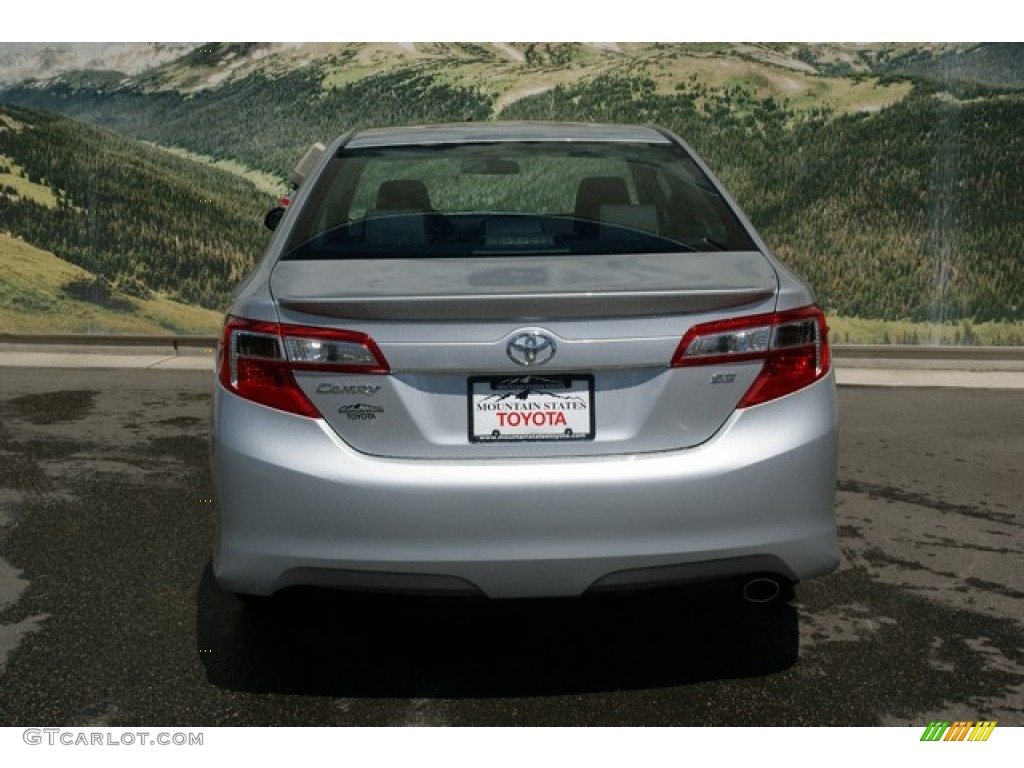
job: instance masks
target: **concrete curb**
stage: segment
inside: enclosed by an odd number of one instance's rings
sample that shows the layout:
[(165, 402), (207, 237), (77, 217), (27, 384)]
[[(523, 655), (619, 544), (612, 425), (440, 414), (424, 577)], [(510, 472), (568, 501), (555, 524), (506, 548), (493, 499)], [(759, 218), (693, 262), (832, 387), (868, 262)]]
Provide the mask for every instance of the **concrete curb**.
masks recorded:
[(946, 388), (1014, 390), (1024, 390), (1024, 371), (990, 371), (935, 369), (925, 369), (911, 370), (905, 369), (845, 368), (837, 361), (836, 370), (836, 377), (838, 386)]
[[(194, 350), (213, 350), (219, 342), (219, 337), (211, 335), (184, 335), (20, 334), (0, 332), (0, 349), (21, 348), (36, 350), (41, 346), (78, 348), (83, 347), (108, 348), (170, 349), (182, 353)], [(953, 346), (831, 344), (835, 359), (903, 360), (1014, 361), (1024, 362), (1024, 346)]]
[(999, 361), (1012, 361), (1024, 363), (1024, 346), (995, 346), (983, 347), (961, 346), (884, 345), (831, 344), (834, 358), (848, 360), (862, 359), (877, 360), (884, 359), (906, 361), (924, 360), (937, 361), (974, 361), (978, 362)]
[(0, 367), (22, 367), (72, 369), (151, 369), (174, 370), (207, 370), (212, 372), (214, 367), (214, 353), (184, 355), (144, 353), (132, 354), (113, 354), (108, 352), (88, 351), (84, 350), (76, 353), (60, 352), (46, 352), (0, 351)]
[[(900, 359), (896, 354), (907, 348), (852, 348), (834, 347), (834, 359), (837, 382), (841, 386), (905, 387), (1024, 390), (1024, 350), (1012, 349), (1014, 354), (1001, 354), (1002, 349), (925, 348)], [(193, 337), (187, 346), (179, 342), (178, 349), (163, 347), (144, 337), (124, 339), (133, 343), (118, 344), (86, 345), (80, 338), (55, 337), (46, 351), (39, 351), (40, 343), (0, 343), (0, 367), (29, 367), (63, 369), (138, 369), (213, 372), (215, 339)], [(151, 342), (141, 346), (140, 341)]]
[(202, 335), (191, 336), (186, 335), (92, 334), (23, 334), (0, 332), (0, 347), (11, 345), (28, 345), (34, 348), (39, 346), (102, 347), (122, 348), (126, 347), (186, 349), (195, 348), (215, 348), (218, 341), (218, 336)]

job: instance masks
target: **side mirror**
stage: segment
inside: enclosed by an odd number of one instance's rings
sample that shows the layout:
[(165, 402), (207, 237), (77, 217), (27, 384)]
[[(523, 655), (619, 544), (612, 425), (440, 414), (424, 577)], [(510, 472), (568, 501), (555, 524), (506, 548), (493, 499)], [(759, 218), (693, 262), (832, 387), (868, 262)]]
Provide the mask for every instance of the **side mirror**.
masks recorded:
[(283, 206), (278, 206), (268, 211), (264, 218), (264, 225), (271, 230), (276, 230), (286, 210)]

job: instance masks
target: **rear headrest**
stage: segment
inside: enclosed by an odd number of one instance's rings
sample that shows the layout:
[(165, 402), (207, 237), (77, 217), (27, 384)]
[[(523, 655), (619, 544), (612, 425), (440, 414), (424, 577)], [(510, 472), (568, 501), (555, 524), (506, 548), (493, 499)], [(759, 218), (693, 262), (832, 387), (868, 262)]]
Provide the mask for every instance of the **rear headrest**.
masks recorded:
[(592, 220), (599, 220), (602, 205), (622, 205), (630, 203), (626, 182), (622, 177), (589, 177), (581, 180), (578, 187), (576, 200), (575, 213), (576, 218)]
[(424, 211), (431, 210), (431, 202), (426, 188), (423, 182), (418, 180), (390, 180), (382, 183), (378, 189), (376, 205), (377, 210), (417, 210)]

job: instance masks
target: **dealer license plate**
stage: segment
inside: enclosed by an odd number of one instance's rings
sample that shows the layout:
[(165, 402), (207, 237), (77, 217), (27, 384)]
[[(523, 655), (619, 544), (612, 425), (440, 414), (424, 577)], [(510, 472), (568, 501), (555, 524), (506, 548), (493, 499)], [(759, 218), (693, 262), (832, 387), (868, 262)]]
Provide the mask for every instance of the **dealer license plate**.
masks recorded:
[(469, 379), (469, 411), (470, 441), (477, 442), (560, 440), (589, 440), (594, 438), (593, 377), (588, 375), (476, 377)]

